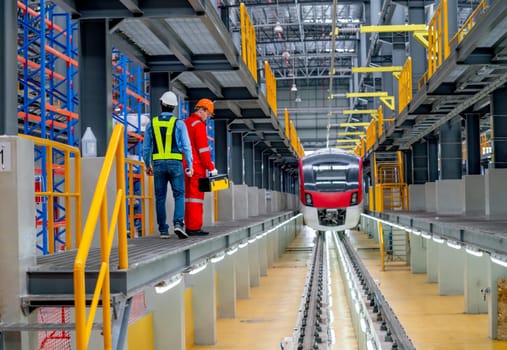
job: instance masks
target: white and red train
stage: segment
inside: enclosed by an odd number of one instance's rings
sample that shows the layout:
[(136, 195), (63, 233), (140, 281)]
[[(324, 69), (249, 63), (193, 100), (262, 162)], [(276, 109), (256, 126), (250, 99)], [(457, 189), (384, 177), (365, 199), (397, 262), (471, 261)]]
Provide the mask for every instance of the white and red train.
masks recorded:
[(362, 159), (355, 155), (336, 149), (320, 149), (304, 157), (299, 160), (300, 195), (301, 209), (305, 224), (318, 231), (341, 231), (355, 227), (359, 221), (362, 210), (362, 199), (363, 195), (362, 174), (363, 170)]

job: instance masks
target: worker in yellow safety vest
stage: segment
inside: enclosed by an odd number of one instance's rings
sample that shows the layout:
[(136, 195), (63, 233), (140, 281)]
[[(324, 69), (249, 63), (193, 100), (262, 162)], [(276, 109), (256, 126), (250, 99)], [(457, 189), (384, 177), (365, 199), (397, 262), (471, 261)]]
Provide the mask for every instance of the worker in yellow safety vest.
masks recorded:
[[(173, 226), (175, 234), (181, 239), (188, 238), (184, 225), (185, 186), (184, 181), (185, 173), (190, 178), (193, 174), (191, 145), (185, 123), (172, 114), (178, 103), (176, 95), (172, 91), (167, 91), (160, 97), (161, 112), (159, 116), (155, 116), (146, 126), (143, 144), (143, 155), (147, 176), (154, 176), (157, 224), (161, 238), (169, 238), (169, 227), (166, 221), (166, 200), (168, 182), (171, 186), (174, 200)], [(184, 156), (187, 166), (184, 172), (182, 161)]]

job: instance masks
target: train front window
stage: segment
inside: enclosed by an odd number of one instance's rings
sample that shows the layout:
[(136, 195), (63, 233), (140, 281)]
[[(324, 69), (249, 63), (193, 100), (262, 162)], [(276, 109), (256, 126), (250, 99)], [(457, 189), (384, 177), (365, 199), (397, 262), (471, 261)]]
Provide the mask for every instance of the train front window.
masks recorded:
[(358, 162), (351, 159), (351, 162), (340, 162), (336, 161), (332, 162), (325, 159), (316, 159), (310, 162), (305, 162), (303, 165), (303, 169), (304, 185), (307, 190), (323, 192), (342, 192), (357, 189), (359, 184), (358, 179), (359, 171), (358, 166)]

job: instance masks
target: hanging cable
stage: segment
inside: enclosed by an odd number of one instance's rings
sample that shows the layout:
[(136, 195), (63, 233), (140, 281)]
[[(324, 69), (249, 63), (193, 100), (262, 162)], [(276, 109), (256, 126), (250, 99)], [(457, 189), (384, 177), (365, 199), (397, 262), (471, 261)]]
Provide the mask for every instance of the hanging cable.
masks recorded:
[[(337, 0), (333, 0), (332, 15), (332, 20), (331, 43), (331, 51), (330, 74), (330, 78), (329, 91), (328, 100), (330, 104), (332, 103), (333, 93), (333, 84), (334, 68), (335, 44), (337, 27), (336, 24)], [(328, 123), (326, 141), (326, 148), (329, 148), (330, 129), (331, 121), (331, 114), (328, 113)]]

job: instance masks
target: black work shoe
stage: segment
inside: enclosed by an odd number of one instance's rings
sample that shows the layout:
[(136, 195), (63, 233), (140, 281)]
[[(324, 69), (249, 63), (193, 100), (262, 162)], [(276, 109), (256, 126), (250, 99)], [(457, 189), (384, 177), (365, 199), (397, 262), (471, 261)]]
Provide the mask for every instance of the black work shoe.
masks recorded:
[(188, 235), (183, 228), (179, 227), (175, 227), (174, 230), (175, 234), (179, 237), (177, 238), (183, 239), (188, 238)]
[(160, 238), (165, 239), (169, 238), (169, 233), (167, 232), (160, 232)]
[(188, 237), (189, 236), (204, 236), (209, 235), (209, 232), (201, 230), (187, 230)]

